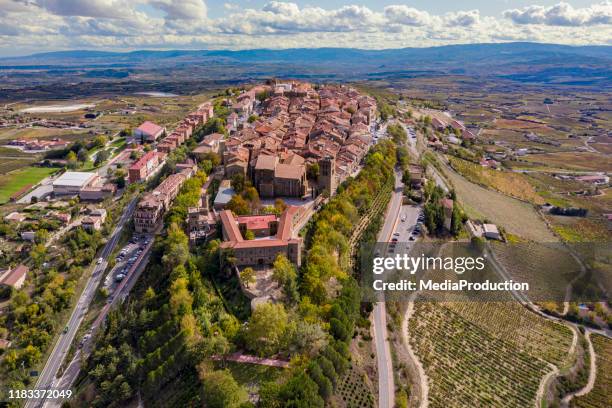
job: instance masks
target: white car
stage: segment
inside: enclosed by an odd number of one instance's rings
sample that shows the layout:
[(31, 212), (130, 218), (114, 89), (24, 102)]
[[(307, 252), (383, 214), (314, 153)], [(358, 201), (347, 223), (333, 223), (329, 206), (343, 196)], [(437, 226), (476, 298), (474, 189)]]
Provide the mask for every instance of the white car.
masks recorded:
[(99, 259), (98, 257), (97, 264), (98, 265), (102, 264), (103, 260), (103, 259), (101, 256)]

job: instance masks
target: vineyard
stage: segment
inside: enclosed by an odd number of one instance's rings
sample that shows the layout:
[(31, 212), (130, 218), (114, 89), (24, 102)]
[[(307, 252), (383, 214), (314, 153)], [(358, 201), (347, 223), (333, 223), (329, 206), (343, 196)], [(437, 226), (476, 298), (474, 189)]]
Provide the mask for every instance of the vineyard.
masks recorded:
[(371, 392), (362, 375), (353, 368), (350, 368), (340, 381), (336, 392), (342, 400), (346, 408), (374, 408), (375, 406), (374, 397)]
[[(516, 340), (507, 335), (497, 336), (490, 332), (498, 322), (495, 314), (482, 313), (484, 304), (472, 304), (464, 303), (458, 307), (467, 308), (466, 313), (481, 324), (476, 324), (447, 306), (430, 302), (417, 301), (415, 305), (414, 315), (409, 322), (410, 341), (424, 367), (430, 381), (429, 400), (431, 408), (444, 407), (485, 406), (490, 407), (524, 407), (533, 406), (541, 378), (550, 370), (546, 361), (534, 356), (536, 351), (522, 348), (516, 344)], [(476, 318), (476, 310), (481, 310), (480, 319)], [(496, 320), (484, 324), (481, 320)], [(470, 305), (476, 309), (469, 311)]]
[(583, 408), (593, 408), (608, 407), (612, 406), (612, 396), (609, 391), (612, 390), (612, 340), (601, 335), (593, 334), (591, 337), (596, 356), (596, 362), (597, 366), (595, 382), (593, 389), (587, 394), (583, 396), (572, 399), (572, 407)]
[(565, 297), (565, 292), (568, 285), (574, 278), (580, 274), (580, 267), (572, 256), (560, 244), (530, 244), (516, 244), (510, 245), (496, 244), (492, 245), (496, 257), (515, 281), (527, 282), (531, 285), (528, 295), (532, 301), (563, 301)]
[(451, 302), (444, 305), (465, 319), (492, 335), (510, 343), (517, 349), (530, 355), (535, 358), (540, 358), (547, 362), (558, 366), (562, 366), (571, 362), (571, 356), (567, 354), (572, 344), (573, 333), (567, 326), (544, 319), (529, 311), (516, 302), (510, 301), (506, 302)]
[(513, 173), (505, 171), (498, 171), (484, 168), (478, 164), (450, 156), (447, 157), (452, 168), (472, 182), (487, 187), (489, 187), (500, 192), (519, 199), (531, 202), (535, 204), (543, 204), (544, 200), (536, 191), (532, 184), (528, 180), (525, 176), (519, 173)]
[(517, 200), (509, 196), (480, 186), (467, 180), (467, 179), (451, 169), (445, 168), (444, 174), (450, 182), (457, 194), (458, 198), (467, 214), (473, 218), (484, 218), (502, 227), (508, 232), (530, 240), (542, 242), (554, 242), (558, 239), (552, 234), (545, 223), (534, 209), (531, 204)]

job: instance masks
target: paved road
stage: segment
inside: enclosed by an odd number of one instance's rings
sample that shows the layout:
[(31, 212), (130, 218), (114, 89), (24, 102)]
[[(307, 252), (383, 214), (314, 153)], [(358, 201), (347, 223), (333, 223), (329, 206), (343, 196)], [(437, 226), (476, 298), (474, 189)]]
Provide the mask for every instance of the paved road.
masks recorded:
[[(393, 369), (387, 330), (386, 315), (386, 309), (384, 299), (381, 295), (378, 302), (374, 305), (373, 316), (373, 321), (374, 339), (376, 350), (377, 358), (379, 390), (379, 408), (392, 408), (395, 404), (395, 391)], [(399, 216), (402, 205), (402, 193), (403, 187), (400, 174), (396, 172), (395, 177), (395, 187), (388, 207), (384, 225), (379, 234), (378, 239), (379, 242), (389, 242), (399, 220)]]
[[(108, 263), (108, 258), (114, 249), (120, 237), (122, 229), (126, 222), (131, 219), (138, 199), (133, 199), (126, 207), (120, 219), (100, 255), (105, 260), (100, 264), (96, 264), (92, 273), (79, 299), (67, 324), (68, 330), (66, 333), (62, 333), (56, 343), (40, 375), (36, 384), (35, 389), (49, 389), (53, 387), (58, 371), (68, 352), (80, 325), (88, 309), (89, 305), (93, 299), (98, 286)], [(27, 401), (25, 407), (28, 408), (43, 406), (44, 400), (32, 400)]]
[[(89, 330), (90, 335), (87, 339), (83, 341), (82, 347), (76, 352), (73, 358), (62, 374), (62, 376), (55, 381), (55, 389), (70, 389), (76, 380), (80, 372), (81, 364), (91, 353), (95, 336), (95, 331), (101, 326), (109, 312), (115, 305), (125, 300), (148, 263), (153, 243), (153, 238), (151, 240), (130, 270), (127, 277), (115, 288), (110, 302), (105, 305)], [(44, 408), (57, 408), (61, 407), (62, 400), (53, 400), (49, 399), (41, 406)]]

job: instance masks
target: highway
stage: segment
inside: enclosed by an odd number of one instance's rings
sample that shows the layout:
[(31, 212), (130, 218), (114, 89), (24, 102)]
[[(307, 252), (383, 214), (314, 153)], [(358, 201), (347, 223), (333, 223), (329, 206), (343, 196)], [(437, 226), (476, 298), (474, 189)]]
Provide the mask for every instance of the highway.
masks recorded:
[[(90, 304), (94, 297), (97, 288), (103, 276), (103, 273), (108, 264), (108, 258), (111, 254), (120, 238), (123, 226), (131, 219), (138, 199), (133, 199), (126, 207), (120, 219), (99, 256), (104, 260), (100, 264), (96, 264), (74, 309), (67, 324), (67, 332), (60, 334), (46, 363), (36, 383), (35, 389), (49, 389), (53, 388), (57, 374), (67, 354)], [(44, 403), (44, 399), (29, 399), (25, 405), (26, 408), (41, 407)]]

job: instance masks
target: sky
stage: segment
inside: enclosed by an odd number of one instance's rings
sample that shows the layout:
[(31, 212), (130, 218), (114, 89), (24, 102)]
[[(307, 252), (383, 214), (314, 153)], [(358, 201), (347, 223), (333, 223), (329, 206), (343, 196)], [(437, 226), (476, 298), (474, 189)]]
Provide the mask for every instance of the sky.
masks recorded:
[(140, 49), (233, 49), (323, 47), (348, 47), (370, 49), (435, 46), (453, 44), (523, 41), (579, 45), (612, 45), (612, 1), (575, 0), (566, 2), (555, 0), (416, 0), (412, 1), (392, 0), (294, 0), (290, 1), (246, 0), (0, 0), (0, 56), (26, 55), (37, 52), (78, 49), (125, 51)]

